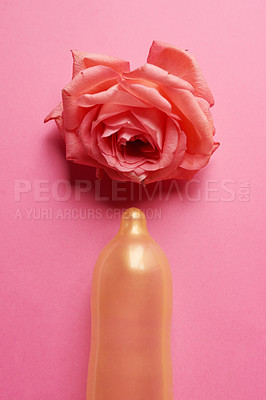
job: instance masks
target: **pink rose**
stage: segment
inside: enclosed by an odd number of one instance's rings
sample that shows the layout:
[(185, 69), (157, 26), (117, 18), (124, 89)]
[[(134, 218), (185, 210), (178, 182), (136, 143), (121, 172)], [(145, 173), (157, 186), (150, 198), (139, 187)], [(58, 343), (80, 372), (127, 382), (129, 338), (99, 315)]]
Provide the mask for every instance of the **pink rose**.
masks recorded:
[(210, 157), (219, 145), (213, 141), (214, 129), (211, 115), (209, 109), (214, 103), (213, 97), (194, 57), (187, 52), (165, 43), (154, 41), (150, 49), (146, 65), (130, 72), (129, 63), (120, 59), (103, 55), (73, 51), (73, 79), (62, 91), (62, 102), (46, 117), (45, 122), (54, 119), (65, 140), (66, 146), (66, 158), (78, 163), (96, 167), (99, 175), (104, 171), (113, 179), (148, 183), (166, 179), (189, 179), (209, 162)]

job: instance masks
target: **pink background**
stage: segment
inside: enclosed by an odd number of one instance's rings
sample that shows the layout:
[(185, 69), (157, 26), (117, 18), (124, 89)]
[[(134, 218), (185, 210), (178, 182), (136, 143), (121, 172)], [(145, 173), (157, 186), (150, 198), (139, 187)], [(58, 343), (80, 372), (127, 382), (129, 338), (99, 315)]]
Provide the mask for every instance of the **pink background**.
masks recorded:
[[(265, 253), (263, 247), (265, 239), (265, 103), (265, 27), (262, 22), (266, 11), (259, 0), (234, 1), (148, 0), (54, 1), (0, 0), (1, 76), (1, 225), (3, 243), (1, 247), (0, 360), (0, 400), (84, 400), (90, 343), (90, 292), (92, 271), (97, 255), (118, 230), (119, 218), (113, 218), (113, 211), (133, 205), (158, 210), (162, 217), (148, 219), (149, 230), (167, 254), (172, 268), (174, 289), (174, 306), (172, 332), (172, 347), (175, 400), (266, 400), (265, 379)], [(53, 123), (43, 125), (43, 119), (60, 100), (60, 91), (70, 79), (72, 66), (70, 49), (104, 53), (130, 60), (132, 68), (144, 64), (152, 39), (165, 41), (190, 50), (197, 58), (216, 100), (213, 112), (220, 147), (207, 167), (195, 177), (201, 181), (188, 188), (182, 183), (179, 194), (175, 190), (167, 197), (171, 182), (163, 184), (162, 201), (157, 194), (153, 200), (117, 201), (97, 199), (94, 187), (77, 201), (74, 194), (75, 179), (89, 179), (94, 186), (94, 169), (76, 166), (64, 160), (64, 145)], [(69, 201), (57, 201), (63, 198), (52, 194), (52, 187), (60, 179), (69, 180), (73, 191)], [(84, 219), (61, 219), (54, 216), (58, 211), (73, 208), (98, 212)], [(15, 201), (15, 182), (26, 179), (33, 189), (21, 195), (20, 201)], [(38, 209), (48, 209), (55, 214), (50, 219), (38, 218)], [(111, 182), (105, 178), (104, 196), (111, 196)], [(36, 185), (43, 179), (42, 187), (49, 193), (40, 193)], [(249, 194), (243, 193), (243, 187), (247, 182)], [(28, 218), (27, 211), (31, 209), (35, 216)], [(207, 192), (212, 187), (216, 192)]]

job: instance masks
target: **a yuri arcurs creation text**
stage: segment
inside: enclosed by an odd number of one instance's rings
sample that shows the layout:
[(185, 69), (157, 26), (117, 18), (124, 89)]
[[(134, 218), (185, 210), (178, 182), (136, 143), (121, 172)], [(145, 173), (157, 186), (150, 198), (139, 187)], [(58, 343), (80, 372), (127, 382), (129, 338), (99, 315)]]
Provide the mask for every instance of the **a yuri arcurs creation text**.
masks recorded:
[(219, 144), (213, 141), (214, 130), (212, 118), (209, 109), (214, 103), (212, 94), (194, 57), (186, 51), (162, 42), (154, 41), (150, 49), (147, 64), (130, 72), (129, 62), (120, 59), (104, 55), (73, 51), (73, 76), (71, 82), (62, 90), (62, 102), (46, 117), (45, 122), (54, 119), (65, 140), (66, 146), (66, 158), (78, 163), (96, 167), (99, 177), (105, 171), (112, 179), (147, 183), (168, 179), (191, 179), (197, 171), (206, 165)]

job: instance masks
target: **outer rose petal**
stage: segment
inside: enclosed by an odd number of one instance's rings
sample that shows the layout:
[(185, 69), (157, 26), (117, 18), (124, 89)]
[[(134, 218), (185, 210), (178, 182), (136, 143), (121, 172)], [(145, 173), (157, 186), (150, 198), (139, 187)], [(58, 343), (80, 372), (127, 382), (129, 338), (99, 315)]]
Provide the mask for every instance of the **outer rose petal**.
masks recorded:
[(184, 117), (181, 120), (185, 117), (192, 125), (191, 129), (186, 132), (188, 140), (188, 152), (194, 153), (209, 154), (213, 146), (213, 127), (208, 120), (205, 115), (193, 94), (188, 91), (181, 89), (175, 89), (165, 88), (165, 92), (167, 96), (171, 99), (176, 106), (178, 110), (180, 110)]
[(138, 183), (140, 182), (136, 174), (132, 173), (127, 173), (129, 174), (124, 173), (120, 173), (120, 171), (114, 170), (110, 168), (106, 167), (104, 169), (105, 171), (111, 179), (117, 180), (120, 181), (133, 181)]
[(59, 130), (63, 137), (64, 137), (64, 130), (62, 113), (63, 111), (63, 104), (64, 103), (60, 102), (57, 107), (54, 108), (48, 115), (44, 120), (44, 124), (45, 123), (53, 119), (54, 119)]
[(211, 154), (212, 154), (217, 150), (220, 145), (220, 143), (218, 142), (214, 142), (213, 147)]
[(99, 65), (106, 66), (111, 68), (115, 71), (119, 73), (126, 72), (130, 70), (130, 63), (119, 58), (109, 56), (95, 53), (91, 53), (81, 52), (76, 50), (72, 50), (73, 62), (73, 78), (82, 70), (95, 66)]
[(201, 70), (194, 56), (185, 51), (166, 43), (158, 41), (154, 41), (151, 46), (147, 60), (148, 63), (153, 64), (185, 80), (190, 83), (193, 87), (195, 91), (195, 95), (203, 98), (212, 106), (214, 103), (214, 99), (205, 79), (202, 74)]
[[(77, 104), (77, 101), (80, 96), (86, 93), (98, 92), (99, 90), (105, 90), (117, 83), (117, 79), (119, 76), (119, 74), (108, 67), (102, 66), (95, 66), (82, 71), (63, 89), (62, 93), (64, 112), (64, 120), (65, 128), (71, 130), (79, 127), (80, 124), (86, 114), (88, 110), (86, 108), (85, 110)], [(102, 86), (107, 86), (103, 89)]]
[(184, 89), (188, 90), (192, 92), (194, 91), (193, 87), (190, 83), (183, 79), (175, 75), (171, 74), (165, 70), (154, 65), (148, 63), (143, 66), (128, 73), (123, 73), (123, 78), (130, 80), (134, 79), (135, 80), (141, 81), (144, 85), (148, 83), (144, 81), (150, 81), (163, 86), (174, 88)]
[(193, 176), (199, 171), (197, 170), (187, 170), (180, 167), (178, 167), (175, 171), (171, 172), (168, 176), (164, 177), (164, 179), (177, 179), (186, 180), (188, 181), (193, 178)]
[(92, 129), (93, 121), (98, 111), (98, 106), (92, 108), (88, 111), (81, 124), (77, 131), (78, 131), (78, 135), (82, 145), (87, 154), (94, 159), (95, 159), (93, 152), (93, 144), (95, 140), (95, 139), (91, 133)]
[(210, 107), (208, 102), (202, 98), (198, 97), (196, 97), (196, 99), (201, 108), (209, 122), (211, 127), (212, 127), (213, 135), (215, 134), (215, 129), (213, 124), (213, 120), (212, 116), (210, 112)]
[(78, 136), (77, 136), (75, 132), (73, 132), (67, 131), (65, 135), (66, 147), (66, 157), (67, 159), (80, 164), (96, 167), (99, 167), (100, 165), (99, 163), (90, 157), (88, 155), (85, 151)]
[(186, 153), (184, 159), (180, 165), (180, 167), (181, 167), (187, 170), (198, 170), (206, 166), (209, 161), (211, 154), (211, 153), (206, 155), (200, 154), (194, 154)]

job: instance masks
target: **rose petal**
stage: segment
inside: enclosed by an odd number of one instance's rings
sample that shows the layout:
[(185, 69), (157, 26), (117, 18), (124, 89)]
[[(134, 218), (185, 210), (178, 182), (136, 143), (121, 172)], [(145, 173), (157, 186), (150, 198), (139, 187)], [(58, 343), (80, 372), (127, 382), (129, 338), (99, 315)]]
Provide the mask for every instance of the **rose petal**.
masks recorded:
[[(142, 131), (145, 129), (142, 123), (134, 116), (130, 110), (127, 110), (127, 111), (108, 117), (103, 120), (105, 125), (110, 127), (115, 128), (118, 130), (121, 128), (126, 127), (131, 128)], [(148, 133), (147, 129), (146, 132)]]
[(185, 51), (166, 43), (158, 41), (154, 41), (151, 46), (147, 60), (148, 63), (155, 65), (185, 80), (190, 83), (193, 87), (195, 91), (195, 95), (203, 98), (212, 106), (214, 103), (214, 99), (205, 79), (202, 74), (201, 70), (194, 56)]
[(203, 155), (205, 154), (191, 154), (187, 152), (186, 152), (185, 156), (180, 166), (181, 167), (187, 170), (198, 170), (204, 167), (208, 164), (211, 154)]
[(77, 131), (79, 137), (82, 145), (88, 155), (93, 158), (92, 145), (92, 143), (93, 139), (91, 134), (92, 124), (100, 106), (96, 106), (89, 110), (84, 118), (78, 130)]
[(186, 180), (188, 181), (192, 179), (194, 175), (199, 171), (197, 170), (186, 170), (180, 167), (179, 166), (176, 170), (172, 171), (169, 175), (164, 177), (164, 179), (177, 179)]
[[(128, 173), (119, 173), (119, 172), (109, 168), (104, 169), (111, 179), (115, 179), (121, 181), (132, 181), (138, 183), (140, 183), (146, 178), (147, 174), (148, 173), (142, 173), (142, 171), (140, 170), (132, 171)], [(137, 171), (139, 174), (139, 175), (136, 173)]]
[(82, 70), (96, 66), (100, 65), (109, 67), (118, 72), (119, 73), (126, 72), (130, 70), (129, 62), (123, 60), (119, 58), (109, 56), (95, 53), (91, 53), (81, 52), (76, 50), (72, 50), (73, 62), (73, 78)]
[(130, 179), (124, 174), (116, 170), (106, 167), (105, 166), (105, 171), (111, 179), (121, 181), (129, 181)]
[(144, 86), (140, 84), (133, 84), (128, 80), (127, 82), (123, 81), (120, 81), (121, 86), (127, 91), (145, 102), (162, 111), (167, 114), (171, 114), (171, 104), (159, 93), (157, 89), (150, 87)]
[[(96, 124), (100, 123), (105, 120), (105, 123), (107, 120), (110, 121), (112, 117), (117, 118), (119, 119), (122, 114), (123, 114), (123, 119), (127, 112), (131, 113), (130, 112), (131, 108), (130, 107), (121, 105), (106, 103), (101, 106), (97, 119)], [(109, 122), (107, 124), (111, 125)]]
[(135, 109), (131, 111), (138, 120), (146, 130), (150, 134), (154, 141), (158, 146), (162, 151), (164, 137), (164, 133), (166, 125), (166, 117), (163, 113), (158, 110), (154, 109)]
[[(190, 153), (196, 153), (209, 154), (212, 148), (213, 144), (213, 127), (206, 117), (204, 113), (192, 93), (181, 89), (175, 89), (165, 88), (165, 93), (171, 100), (182, 114), (180, 123), (181, 127), (183, 122), (185, 129), (184, 129), (188, 139), (187, 145)], [(187, 124), (183, 117), (191, 123)]]
[(102, 104), (109, 103), (127, 106), (134, 107), (152, 107), (145, 103), (134, 96), (128, 92), (126, 92), (120, 85), (116, 85), (111, 87), (107, 90), (93, 94), (84, 94), (77, 99), (77, 104), (82, 107), (90, 107), (96, 104)]
[(145, 156), (142, 154), (131, 154), (131, 155), (125, 150), (124, 155), (118, 147), (116, 142), (115, 145), (115, 155), (120, 163), (122, 167), (123, 167), (128, 171), (136, 170), (143, 162), (145, 160)]
[(102, 138), (106, 138), (112, 135), (118, 131), (119, 130), (115, 127), (111, 127), (107, 126), (109, 127), (105, 127), (105, 129), (102, 135)]
[(196, 97), (196, 99), (198, 103), (205, 115), (208, 120), (213, 133), (211, 134), (215, 135), (215, 129), (213, 123), (213, 119), (210, 110), (210, 106), (208, 102), (202, 98), (198, 97)]
[(103, 153), (103, 155), (106, 160), (107, 167), (108, 166), (117, 169), (122, 172), (130, 172), (134, 171), (136, 167), (140, 166), (144, 161), (145, 157), (132, 156), (131, 161), (129, 164), (126, 160), (126, 159), (121, 157), (121, 153), (117, 153), (119, 152), (115, 146), (115, 150), (114, 154), (111, 154)]
[(70, 130), (78, 127), (86, 114), (87, 110), (81, 107), (77, 104), (77, 100), (82, 94), (89, 93), (93, 93), (96, 89), (96, 91), (105, 90), (114, 85), (117, 81), (118, 73), (114, 71), (108, 67), (102, 66), (95, 66), (80, 72), (67, 86), (63, 89), (62, 94), (64, 113), (64, 118), (65, 128)]
[[(107, 166), (120, 171), (123, 172), (130, 172), (134, 170), (134, 166), (127, 164), (126, 162), (122, 163), (119, 159), (116, 154), (112, 155), (111, 155), (104, 153), (103, 156), (105, 157)], [(135, 163), (137, 165), (143, 161), (141, 158), (141, 160), (137, 160), (136, 158)]]
[(107, 155), (111, 156), (113, 155), (112, 146), (110, 143), (112, 139), (109, 137), (105, 137), (100, 140), (98, 144), (99, 146), (99, 148), (103, 154), (103, 155)]
[(161, 180), (168, 179), (169, 174), (173, 173), (178, 168), (184, 157), (186, 148), (186, 136), (184, 132), (180, 130), (178, 133), (178, 143), (174, 155), (173, 153), (172, 162), (164, 168), (161, 168), (154, 171), (149, 172), (149, 173), (145, 179), (145, 184), (146, 184)]
[[(131, 129), (132, 130), (124, 129), (126, 130), (121, 129), (117, 136), (117, 147), (120, 151), (116, 154), (122, 154), (123, 158), (124, 162), (131, 164), (139, 163), (140, 160), (143, 161), (147, 158), (147, 152), (149, 155), (151, 162), (157, 162), (157, 159), (150, 158), (154, 156), (154, 157), (158, 156), (158, 152), (156, 147), (151, 138), (147, 133)], [(134, 147), (134, 140), (139, 140), (144, 143), (139, 147), (138, 154), (133, 154), (128, 151), (128, 147), (125, 147), (123, 154), (122, 153), (123, 146), (129, 146), (131, 143)]]
[[(93, 117), (88, 113), (85, 117), (80, 126), (79, 131), (78, 129), (80, 139), (83, 146), (88, 155), (94, 159), (100, 164), (104, 167), (112, 167), (116, 169), (123, 170), (119, 164), (118, 160), (113, 156), (112, 152), (110, 156), (104, 153), (100, 150), (98, 143), (99, 139), (102, 135), (105, 128), (100, 124), (98, 118), (96, 123), (94, 124), (92, 123)], [(128, 169), (123, 168), (127, 171)]]
[(64, 131), (63, 119), (62, 115), (63, 111), (63, 104), (61, 101), (48, 115), (44, 120), (44, 124), (45, 123), (53, 119), (54, 119), (59, 130), (63, 137), (65, 136)]
[(145, 170), (150, 171), (159, 169), (164, 168), (170, 164), (172, 162), (174, 154), (175, 154), (178, 143), (178, 135), (177, 128), (173, 122), (170, 118), (167, 118), (163, 148), (162, 150), (160, 159), (155, 163), (157, 164), (152, 163), (151, 164), (149, 159), (146, 160), (146, 161), (142, 166)]
[(124, 127), (122, 128), (121, 128), (117, 134), (117, 139), (118, 145), (121, 140), (122, 140), (126, 143), (128, 141), (132, 140), (132, 138), (144, 136), (142, 137), (145, 137), (145, 134), (139, 130), (132, 128)]
[(220, 145), (220, 143), (218, 142), (214, 142), (213, 144), (213, 148), (211, 154), (212, 154), (217, 150)]
[(87, 165), (95, 167), (97, 167), (100, 165), (95, 160), (88, 156), (88, 155), (85, 151), (81, 143), (80, 139), (74, 132), (66, 131), (65, 139), (66, 143), (66, 157), (67, 159), (80, 164)]
[(193, 86), (188, 82), (175, 75), (171, 74), (163, 69), (148, 63), (143, 66), (139, 68), (127, 73), (123, 73), (123, 78), (130, 80), (141, 80), (141, 83), (145, 85), (147, 80), (156, 83), (156, 84), (168, 87), (184, 89), (188, 90), (192, 92), (194, 91)]

